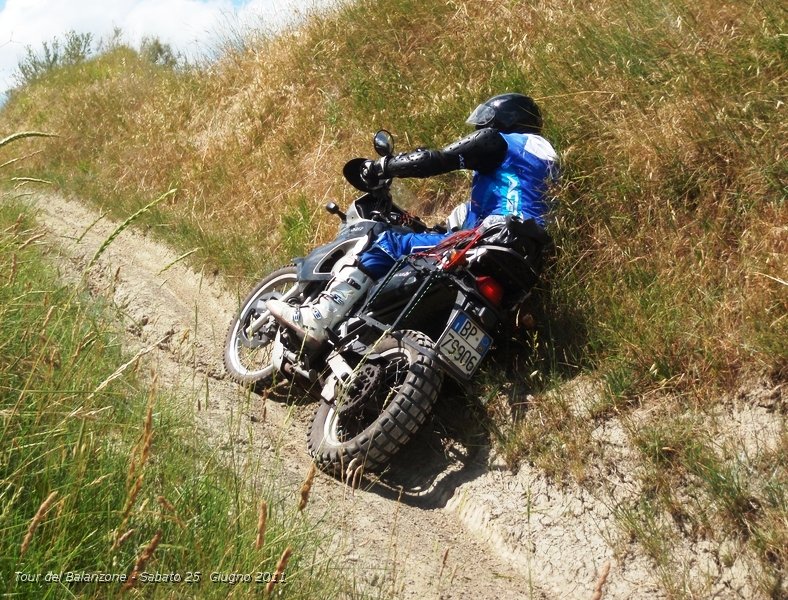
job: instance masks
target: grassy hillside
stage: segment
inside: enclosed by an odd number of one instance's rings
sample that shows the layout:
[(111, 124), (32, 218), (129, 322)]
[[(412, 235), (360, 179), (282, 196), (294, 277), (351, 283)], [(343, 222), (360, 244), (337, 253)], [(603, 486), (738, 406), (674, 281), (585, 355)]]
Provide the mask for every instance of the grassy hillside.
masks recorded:
[[(190, 412), (195, 400), (187, 390), (160, 391), (154, 366), (150, 374), (140, 359), (146, 351), (130, 356), (118, 316), (84, 289), (63, 284), (49, 254), (53, 251), (27, 205), (0, 191), (0, 473), (0, 590), (16, 598), (117, 597), (130, 588), (145, 589), (144, 596), (226, 598), (228, 574), (257, 574), (267, 584), (287, 547), (292, 553), (284, 579), (271, 586), (279, 592), (285, 586), (287, 598), (354, 598), (353, 582), (322, 554), (328, 539), (297, 505), (297, 489), (286, 484), (274, 463), (236, 458), (237, 446), (244, 443), (238, 431), (215, 432), (234, 461), (246, 463), (229, 469), (226, 457), (208, 442)], [(244, 582), (235, 596), (260, 597), (264, 585)], [(181, 579), (153, 583), (153, 574), (178, 575)], [(2, 165), (11, 155), (5, 138), (0, 143)], [(211, 581), (211, 574), (222, 574), (224, 586)], [(265, 502), (266, 521), (260, 521), (261, 501)], [(115, 577), (104, 581), (90, 580), (100, 574)]]
[[(289, 565), (288, 598), (347, 597), (347, 583), (334, 575), (324, 558), (313, 559), (324, 539), (297, 510), (295, 489), (287, 489), (269, 467), (264, 471), (256, 460), (237, 472), (229, 468), (184, 413), (184, 399), (174, 400), (138, 374), (139, 364), (122, 353), (123, 342), (110, 314), (84, 295), (62, 285), (38, 246), (41, 236), (23, 206), (5, 201), (0, 208), (0, 383), (0, 425), (3, 440), (0, 461), (0, 589), (19, 598), (105, 597), (117, 594), (127, 584), (138, 588), (165, 587), (167, 597), (225, 597), (228, 590), (210, 580), (211, 573), (272, 573), (286, 546), (294, 553)], [(140, 573), (176, 573), (188, 583), (152, 584), (143, 577), (131, 584), (133, 571)], [(260, 499), (268, 501), (267, 545), (255, 548)], [(74, 579), (85, 574), (112, 573), (123, 579), (107, 582)], [(260, 595), (263, 585), (246, 584), (242, 596)], [(62, 580), (45, 580), (46, 574), (61, 574)]]
[[(704, 416), (747, 392), (756, 380), (779, 393), (788, 373), (786, 166), (786, 10), (777, 0), (756, 3), (667, 0), (577, 2), (360, 0), (275, 38), (250, 38), (229, 44), (219, 61), (203, 69), (177, 70), (155, 64), (131, 48), (117, 47), (86, 62), (58, 69), (15, 93), (0, 115), (2, 130), (37, 129), (60, 134), (56, 140), (30, 141), (31, 164), (65, 190), (124, 216), (174, 185), (180, 191), (147, 218), (150, 229), (224, 274), (249, 280), (332, 235), (336, 225), (320, 208), (329, 198), (345, 204), (354, 194), (339, 174), (345, 159), (371, 153), (370, 135), (381, 126), (394, 132), (400, 149), (448, 143), (468, 130), (462, 123), (472, 107), (491, 94), (512, 90), (530, 93), (544, 106), (548, 136), (562, 153), (564, 174), (553, 233), (559, 250), (541, 295), (537, 333), (530, 335), (539, 352), (506, 358), (483, 392), (494, 397), (502, 379), (511, 383), (510, 402), (522, 404), (527, 393), (537, 394), (521, 422), (502, 424), (500, 435), (510, 461), (531, 460), (557, 476), (582, 480), (596, 458), (591, 431), (611, 418), (633, 419), (629, 437), (641, 453), (646, 500), (621, 515), (636, 537), (668, 536), (655, 513), (686, 524), (681, 535), (737, 539), (759, 558), (764, 593), (779, 593), (786, 562), (786, 459), (788, 440), (783, 426), (779, 447), (741, 458), (734, 446), (716, 442)], [(441, 216), (467, 193), (467, 175), (453, 174), (431, 180), (400, 183), (400, 201), (418, 213)], [(603, 382), (604, 392), (582, 419), (566, 404), (538, 395), (560, 380), (585, 371)], [(700, 490), (704, 507), (685, 505), (677, 490)], [(653, 558), (671, 575), (665, 544), (651, 546)], [(784, 420), (785, 406), (780, 397), (773, 418)]]

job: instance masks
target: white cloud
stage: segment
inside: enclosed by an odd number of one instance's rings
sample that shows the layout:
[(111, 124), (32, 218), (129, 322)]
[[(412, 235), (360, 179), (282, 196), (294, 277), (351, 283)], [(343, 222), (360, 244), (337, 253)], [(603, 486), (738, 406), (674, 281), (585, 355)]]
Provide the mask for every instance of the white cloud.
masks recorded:
[(62, 36), (71, 29), (79, 33), (92, 33), (96, 40), (110, 35), (115, 27), (122, 29), (124, 40), (135, 45), (145, 36), (155, 36), (190, 57), (202, 56), (228, 26), (239, 30), (249, 25), (275, 27), (287, 22), (306, 7), (315, 4), (327, 4), (328, 0), (307, 1), (289, 0), (82, 0), (7, 0), (4, 8), (0, 9), (0, 93), (13, 85), (16, 67), (27, 46), (40, 51), (43, 42)]

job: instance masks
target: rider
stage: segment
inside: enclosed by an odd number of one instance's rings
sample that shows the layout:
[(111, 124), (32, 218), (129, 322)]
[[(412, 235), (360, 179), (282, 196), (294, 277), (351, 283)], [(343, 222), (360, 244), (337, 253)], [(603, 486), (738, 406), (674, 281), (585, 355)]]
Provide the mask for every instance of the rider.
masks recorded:
[[(441, 150), (423, 149), (366, 162), (361, 175), (372, 188), (381, 180), (396, 177), (428, 177), (460, 169), (473, 169), (470, 201), (455, 208), (447, 221), (451, 230), (468, 229), (481, 225), (486, 226), (503, 221), (510, 214), (525, 220), (532, 219), (543, 228), (548, 210), (547, 193), (548, 183), (556, 174), (557, 154), (549, 142), (541, 136), (542, 124), (541, 111), (532, 98), (518, 93), (507, 93), (492, 97), (475, 109), (466, 122), (476, 127), (476, 131)], [(449, 235), (442, 233), (404, 233), (387, 229), (377, 237), (371, 247), (360, 254), (355, 264), (342, 266), (327, 288), (315, 301), (298, 307), (279, 300), (270, 300), (265, 304), (277, 321), (293, 330), (311, 344), (320, 343), (328, 337), (326, 331), (341, 321), (377, 279), (386, 273), (398, 258), (416, 251), (433, 247)]]

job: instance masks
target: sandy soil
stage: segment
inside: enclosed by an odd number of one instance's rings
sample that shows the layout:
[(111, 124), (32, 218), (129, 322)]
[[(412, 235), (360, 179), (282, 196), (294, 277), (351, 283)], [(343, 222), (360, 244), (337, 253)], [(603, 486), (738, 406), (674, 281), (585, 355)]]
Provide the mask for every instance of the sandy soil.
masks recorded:
[[(653, 565), (617, 530), (612, 506), (638, 493), (631, 454), (624, 430), (613, 419), (594, 434), (609, 450), (600, 471), (599, 493), (575, 486), (556, 487), (537, 471), (524, 466), (516, 475), (505, 469), (485, 446), (469, 448), (445, 434), (445, 427), (436, 421), (397, 460), (391, 472), (377, 481), (367, 481), (356, 491), (329, 477), (319, 475), (308, 510), (333, 529), (332, 552), (340, 553), (347, 564), (354, 565), (360, 586), (381, 587), (401, 598), (471, 598), (484, 599), (533, 598), (591, 598), (601, 570), (610, 565), (603, 598), (664, 598)], [(244, 438), (246, 451), (278, 464), (286, 484), (296, 493), (310, 464), (305, 441), (309, 419), (316, 408), (315, 403), (278, 403), (248, 394), (225, 378), (222, 363), (224, 335), (243, 290), (228, 292), (232, 286), (217, 275), (195, 272), (171, 250), (132, 228), (123, 231), (88, 272), (85, 266), (118, 225), (78, 203), (54, 195), (38, 198), (39, 220), (50, 232), (50, 243), (57, 249), (64, 278), (86, 278), (89, 288), (110, 298), (124, 315), (130, 351), (153, 348), (145, 359), (159, 372), (160, 381), (195, 406), (195, 414), (208, 439), (219, 444), (234, 434)], [(733, 586), (719, 585), (714, 598), (745, 598)], [(709, 575), (719, 583), (719, 572)]]

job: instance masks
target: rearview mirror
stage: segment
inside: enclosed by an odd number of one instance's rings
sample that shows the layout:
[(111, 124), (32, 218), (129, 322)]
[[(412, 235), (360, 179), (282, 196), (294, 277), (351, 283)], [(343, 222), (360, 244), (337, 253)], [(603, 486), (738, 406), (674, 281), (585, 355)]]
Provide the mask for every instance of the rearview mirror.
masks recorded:
[(386, 130), (380, 130), (374, 135), (373, 142), (374, 148), (379, 156), (383, 157), (392, 155), (394, 150), (394, 142), (391, 133)]

